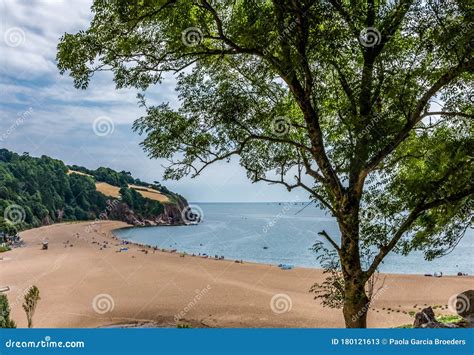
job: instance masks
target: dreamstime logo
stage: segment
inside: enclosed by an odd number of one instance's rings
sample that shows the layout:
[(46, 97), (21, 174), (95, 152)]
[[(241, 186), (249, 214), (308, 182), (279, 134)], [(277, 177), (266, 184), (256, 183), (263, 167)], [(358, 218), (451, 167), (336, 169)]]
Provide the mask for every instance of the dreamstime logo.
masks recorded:
[(4, 42), (10, 47), (16, 47), (20, 46), (25, 42), (26, 38), (25, 32), (20, 28), (18, 27), (12, 27), (7, 30), (4, 34)]
[(106, 202), (107, 208), (106, 206), (105, 210), (100, 213), (98, 218), (96, 218), (93, 222), (86, 226), (85, 231), (87, 233), (91, 233), (93, 229), (93, 227), (99, 223), (99, 222), (104, 220), (108, 220), (109, 216), (110, 213), (119, 205), (121, 197), (118, 197), (120, 198), (110, 201), (112, 200), (107, 200)]
[[(464, 39), (471, 30), (472, 32), (472, 27), (474, 26), (474, 22), (469, 22), (462, 24), (460, 29), (457, 32), (457, 33), (452, 36), (450, 40), (447, 44), (445, 51), (445, 53), (449, 53), (450, 50), (458, 44), (460, 40)], [(466, 45), (472, 48), (472, 41), (471, 41), (466, 44)], [(470, 58), (466, 58), (467, 62)]]
[(386, 115), (382, 114), (377, 114), (379, 115), (375, 115), (372, 119), (366, 126), (358, 135), (358, 138), (361, 138), (366, 135), (370, 133), (379, 122), (380, 120), (385, 119), (386, 119)]
[(470, 309), (470, 301), (468, 297), (464, 294), (456, 294), (452, 296), (451, 296), (448, 301), (448, 309), (453, 312), (459, 314), (460, 314), (464, 313)]
[(272, 133), (280, 137), (284, 136), (288, 134), (291, 126), (290, 121), (287, 117), (283, 116), (276, 116), (272, 121), (271, 125)]
[(299, 197), (297, 195), (296, 198), (291, 202), (286, 202), (283, 207), (281, 211), (267, 222), (262, 231), (266, 234), (270, 231), (270, 229), (274, 227), (278, 221), (282, 219), (290, 210), (292, 205), (293, 204), (299, 201)]
[(381, 43), (381, 34), (376, 27), (368, 27), (363, 29), (360, 33), (359, 37), (359, 41), (362, 46), (369, 48), (369, 47), (373, 47)]
[(0, 142), (2, 142), (7, 139), (11, 134), (15, 132), (18, 127), (23, 124), (26, 120), (30, 118), (33, 112), (33, 110), (31, 107), (27, 110), (22, 112), (17, 113), (18, 117), (14, 122), (4, 133), (0, 135)]
[(198, 223), (203, 220), (204, 213), (203, 211), (199, 206), (195, 205), (190, 205), (183, 209), (181, 213), (182, 220), (186, 223)]
[(182, 32), (182, 41), (185, 46), (190, 47), (194, 47), (200, 44), (203, 38), (203, 34), (201, 30), (199, 28), (195, 27), (189, 27)]
[(114, 123), (112, 119), (106, 116), (100, 116), (95, 119), (93, 123), (93, 130), (96, 135), (101, 137), (109, 135), (113, 133), (114, 131)]
[(107, 294), (99, 294), (94, 297), (94, 298), (92, 302), (92, 306), (95, 312), (99, 314), (104, 314), (108, 312), (112, 312), (115, 306), (114, 300), (111, 295)]
[(4, 219), (8, 221), (13, 224), (17, 224), (22, 223), (24, 222), (26, 217), (26, 213), (23, 207), (19, 206), (20, 205), (12, 204), (14, 205), (9, 205), (4, 211)]
[(277, 314), (282, 314), (291, 311), (292, 307), (292, 301), (289, 295), (285, 294), (275, 294), (272, 298), (270, 302), (270, 307), (273, 312)]
[(352, 316), (352, 319), (354, 322), (359, 319), (368, 312), (371, 304), (378, 298), (388, 290), (390, 288), (386, 285), (383, 285), (381, 288), (376, 291), (376, 293), (372, 294), (372, 296), (366, 304), (362, 309), (358, 311), (356, 315)]
[(290, 36), (291, 35), (291, 31), (296, 27), (297, 23), (296, 21), (292, 21), (271, 43), (265, 48), (263, 50), (263, 55), (267, 55), (272, 52), (274, 48), (286, 38)]
[(196, 295), (193, 298), (181, 311), (174, 316), (175, 321), (178, 322), (190, 311), (194, 308), (201, 299), (210, 291), (212, 287), (208, 284), (205, 288), (201, 289), (196, 289), (195, 291)]

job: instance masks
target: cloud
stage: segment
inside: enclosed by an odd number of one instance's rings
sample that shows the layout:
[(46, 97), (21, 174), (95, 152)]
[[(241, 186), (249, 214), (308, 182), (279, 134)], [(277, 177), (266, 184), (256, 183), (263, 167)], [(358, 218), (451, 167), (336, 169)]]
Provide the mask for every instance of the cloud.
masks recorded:
[(64, 1), (51, 1), (39, 0), (35, 1), (3, 0), (0, 6), (0, 11), (2, 15), (2, 40), (0, 46), (2, 54), (2, 74), (7, 74), (14, 72), (16, 78), (26, 79), (56, 72), (55, 53), (58, 40), (65, 30), (72, 31), (86, 28), (91, 16), (89, 9), (91, 2), (86, 0)]
[[(69, 164), (76, 164), (94, 168), (105, 165), (117, 170), (126, 170), (145, 181), (162, 180), (164, 160), (149, 160), (139, 145), (142, 138), (132, 132), (131, 127), (134, 120), (144, 114), (143, 108), (138, 108), (135, 89), (116, 90), (111, 73), (97, 73), (86, 90), (74, 89), (71, 77), (60, 75), (56, 66), (56, 54), (59, 38), (65, 33), (73, 33), (87, 29), (92, 17), (90, 9), (93, 0), (1, 0), (0, 5), (1, 20), (0, 32), (0, 146), (21, 153), (26, 151), (35, 156), (47, 155), (63, 160)], [(270, 187), (264, 184), (251, 184), (247, 179), (244, 171), (238, 164), (237, 158), (229, 164), (222, 163), (209, 168), (198, 179), (164, 182), (170, 189), (184, 195), (191, 201), (246, 201), (291, 200), (292, 196), (281, 187)], [(165, 77), (161, 85), (151, 88), (145, 93), (150, 105), (168, 101), (175, 108), (179, 103), (175, 90), (175, 79), (170, 75)], [(94, 134), (93, 124), (96, 119), (104, 116), (112, 120), (114, 127), (112, 134), (104, 136)]]

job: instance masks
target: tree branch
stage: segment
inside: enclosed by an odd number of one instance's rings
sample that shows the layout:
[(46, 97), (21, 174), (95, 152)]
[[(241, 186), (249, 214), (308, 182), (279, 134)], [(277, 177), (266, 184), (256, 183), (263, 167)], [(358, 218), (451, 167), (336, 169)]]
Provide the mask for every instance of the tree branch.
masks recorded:
[(241, 53), (255, 54), (263, 57), (263, 51), (259, 48), (245, 48), (241, 47), (234, 42), (225, 35), (223, 28), (223, 24), (217, 12), (211, 5), (207, 0), (201, 0), (202, 5), (198, 5), (198, 6), (207, 10), (211, 14), (214, 19), (220, 39), (229, 46), (237, 51)]
[(263, 177), (258, 177), (258, 173), (255, 169), (251, 169), (250, 167), (245, 166), (245, 169), (251, 172), (255, 175), (253, 179), (254, 182), (263, 181), (267, 182), (271, 184), (279, 184), (285, 186), (289, 192), (295, 188), (300, 187), (304, 189), (309, 192), (312, 196), (318, 200), (335, 216), (336, 212), (329, 202), (327, 202), (325, 198), (312, 189), (305, 185), (301, 180), (301, 176), (295, 176), (296, 180), (297, 180), (295, 184), (290, 184), (284, 180), (284, 175), (283, 168), (280, 174), (280, 180), (270, 179)]
[(420, 120), (426, 117), (438, 115), (445, 116), (455, 117), (457, 116), (469, 118), (474, 118), (474, 115), (461, 112), (449, 112), (441, 111), (437, 111), (435, 112), (426, 112), (420, 116)]
[(329, 235), (325, 230), (323, 230), (320, 232), (317, 233), (322, 236), (335, 248), (339, 255), (341, 253), (341, 249), (340, 248), (337, 244)]
[(386, 157), (390, 154), (406, 139), (413, 128), (423, 117), (423, 111), (429, 100), (442, 88), (451, 82), (463, 73), (472, 69), (474, 61), (472, 59), (468, 62), (464, 62), (453, 68), (451, 68), (436, 81), (425, 93), (419, 100), (414, 111), (410, 116), (406, 124), (394, 138), (371, 159), (369, 161), (361, 172), (361, 176), (366, 176), (371, 171)]
[(466, 197), (474, 194), (474, 187), (470, 187), (465, 190), (444, 198), (434, 200), (430, 202), (426, 203), (423, 201), (418, 204), (411, 212), (394, 235), (388, 244), (380, 248), (379, 252), (374, 259), (368, 270), (364, 272), (366, 278), (370, 277), (376, 270), (385, 257), (396, 245), (403, 235), (411, 226), (416, 219), (424, 212), (430, 209), (438, 207), (445, 204), (455, 202), (461, 200)]

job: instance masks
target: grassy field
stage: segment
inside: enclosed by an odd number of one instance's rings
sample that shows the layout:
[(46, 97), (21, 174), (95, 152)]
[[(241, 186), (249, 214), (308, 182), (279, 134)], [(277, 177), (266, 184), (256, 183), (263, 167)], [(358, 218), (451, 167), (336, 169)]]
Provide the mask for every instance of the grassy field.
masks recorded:
[(137, 191), (144, 197), (161, 202), (169, 202), (169, 198), (165, 195), (161, 194), (159, 191), (149, 188), (141, 186), (133, 185), (129, 185), (129, 188), (131, 188)]
[[(149, 199), (158, 201), (164, 203), (170, 202), (168, 196), (165, 195), (154, 189), (142, 186), (134, 185), (130, 184), (128, 187), (137, 191), (144, 197)], [(120, 188), (109, 184), (104, 182), (96, 182), (96, 189), (100, 192), (107, 196), (117, 198), (121, 195), (119, 192)], [(93, 177), (91, 175), (87, 174), (77, 171), (69, 170), (67, 175), (76, 174)]]
[(88, 176), (92, 177), (91, 175), (78, 171), (69, 170), (67, 174), (69, 175), (74, 174), (82, 175), (84, 176)]
[(103, 182), (96, 182), (96, 190), (100, 192), (107, 196), (110, 196), (116, 198), (120, 197), (120, 192), (119, 194), (120, 188)]

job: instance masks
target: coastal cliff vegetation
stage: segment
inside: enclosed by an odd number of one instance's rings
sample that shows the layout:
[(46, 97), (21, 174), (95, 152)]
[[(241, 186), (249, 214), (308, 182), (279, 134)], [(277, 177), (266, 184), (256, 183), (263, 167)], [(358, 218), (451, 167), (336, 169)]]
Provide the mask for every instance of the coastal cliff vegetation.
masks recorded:
[[(61, 161), (46, 156), (32, 157), (27, 153), (20, 155), (5, 149), (0, 149), (0, 231), (9, 234), (13, 234), (20, 230), (60, 222), (69, 221), (102, 219), (106, 218), (123, 220), (138, 225), (149, 219), (154, 220), (158, 218), (169, 217), (169, 210), (175, 211), (169, 223), (180, 223), (178, 214), (187, 204), (184, 198), (177, 194), (173, 193), (157, 182), (150, 184), (141, 181), (132, 177), (131, 173), (124, 171), (118, 172), (109, 168), (101, 167), (96, 170), (91, 170), (74, 165), (69, 167)], [(118, 198), (108, 196), (97, 189), (98, 183), (105, 183), (117, 188), (119, 192)], [(140, 187), (154, 191), (158, 195), (166, 197), (166, 203), (142, 196), (140, 192)]]

